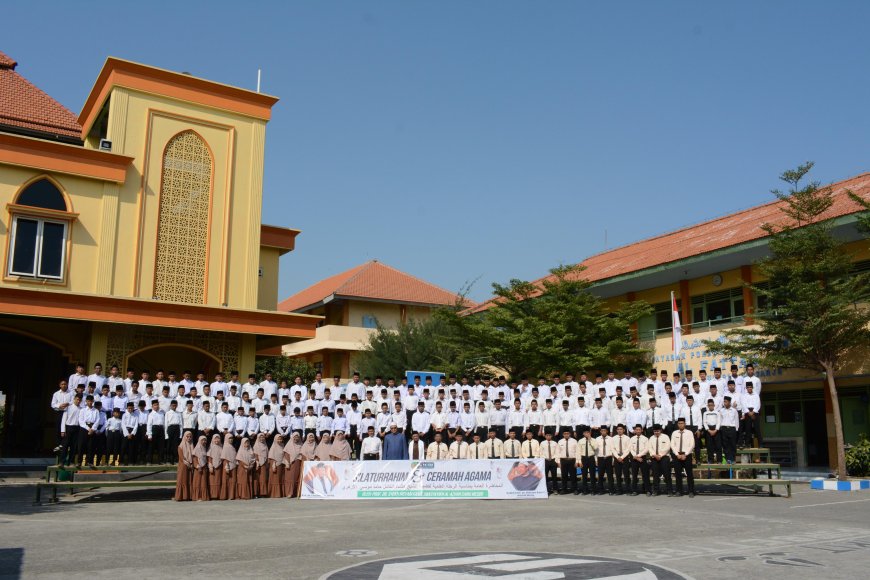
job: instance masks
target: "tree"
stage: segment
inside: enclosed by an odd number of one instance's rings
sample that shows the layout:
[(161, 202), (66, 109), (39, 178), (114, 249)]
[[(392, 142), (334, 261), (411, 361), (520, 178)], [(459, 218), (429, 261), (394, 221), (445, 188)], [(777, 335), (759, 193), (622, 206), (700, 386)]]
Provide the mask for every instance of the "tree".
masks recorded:
[(470, 360), (478, 368), (496, 367), (505, 370), (514, 378), (524, 374), (533, 376), (553, 371), (564, 372), (568, 370), (599, 369), (616, 364), (633, 366), (650, 362), (648, 352), (636, 344), (632, 337), (631, 325), (652, 311), (648, 304), (641, 301), (623, 303), (614, 311), (609, 311), (603, 301), (590, 292), (591, 283), (582, 277), (583, 267), (571, 265), (552, 268), (548, 277), (538, 283), (513, 279), (506, 285), (494, 283), (494, 302), (490, 309), (467, 316), (458, 308), (442, 310), (435, 314), (450, 325), (463, 359)]
[(408, 370), (430, 370), (448, 373), (459, 373), (464, 372), (463, 364), (456, 359), (456, 351), (450, 333), (452, 328), (439, 318), (433, 317), (426, 320), (411, 320), (394, 328), (387, 328), (379, 325), (358, 359), (359, 371), (365, 376), (400, 377)]
[(285, 380), (292, 385), (296, 376), (301, 376), (304, 384), (310, 384), (315, 379), (316, 368), (310, 363), (304, 360), (282, 356), (262, 358), (256, 361), (255, 366), (255, 372), (259, 378), (264, 376), (266, 372), (271, 372), (275, 381), (279, 382)]
[(723, 341), (704, 341), (707, 348), (714, 353), (751, 358), (765, 366), (804, 369), (823, 373), (832, 403), (837, 452), (837, 473), (841, 480), (847, 478), (841, 415), (835, 374), (870, 344), (870, 311), (866, 306), (869, 275), (852, 273), (851, 259), (842, 242), (832, 235), (830, 222), (824, 220), (824, 214), (834, 202), (832, 189), (813, 181), (800, 188), (800, 182), (814, 165), (809, 162), (784, 173), (779, 178), (789, 185), (789, 192), (772, 191), (782, 203), (783, 219), (778, 223), (761, 226), (769, 236), (770, 255), (758, 262), (759, 273), (768, 282), (749, 286), (760, 296), (767, 299), (767, 307), (754, 315), (758, 328), (727, 331)]

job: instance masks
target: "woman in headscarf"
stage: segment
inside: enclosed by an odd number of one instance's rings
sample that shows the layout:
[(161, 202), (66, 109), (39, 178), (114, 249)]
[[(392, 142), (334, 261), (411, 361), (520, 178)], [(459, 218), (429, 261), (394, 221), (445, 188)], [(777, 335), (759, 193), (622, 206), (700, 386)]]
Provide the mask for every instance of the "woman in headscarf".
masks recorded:
[[(209, 478), (208, 453), (206, 449), (207, 436), (200, 436), (196, 446), (193, 450), (193, 474), (191, 494), (191, 499), (195, 501), (205, 501), (209, 500)], [(190, 433), (188, 431), (185, 436)]]
[(349, 461), (351, 456), (351, 448), (342, 431), (338, 431), (335, 436), (335, 440), (332, 444), (330, 452), (330, 460), (335, 461)]
[(255, 465), (252, 476), (252, 497), (266, 497), (268, 493), (268, 485), (269, 467), (268, 463), (269, 449), (266, 440), (266, 434), (260, 433), (253, 448), (253, 452), (255, 457)]
[(220, 434), (213, 435), (211, 444), (207, 456), (209, 476), (209, 495), (210, 499), (215, 500), (226, 499), (225, 488), (226, 473), (223, 467), (222, 458), (222, 452), (223, 448), (221, 436)]
[(249, 438), (244, 438), (238, 451), (236, 457), (237, 466), (235, 479), (236, 487), (236, 494), (235, 499), (241, 499), (246, 500), (252, 498), (251, 488), (252, 474), (256, 460), (251, 447)]
[(186, 432), (178, 448), (178, 462), (177, 469), (176, 490), (174, 498), (175, 501), (189, 501), (191, 498), (191, 484), (193, 464), (193, 454), (194, 448), (192, 442), (192, 432)]
[(225, 499), (232, 500), (236, 498), (237, 460), (237, 454), (233, 444), (233, 436), (228, 433), (225, 437), (221, 457), (225, 480), (221, 493), (221, 499)]
[(315, 455), (316, 444), (315, 437), (313, 433), (308, 434), (304, 443), (300, 444), (300, 438), (298, 433), (294, 433), (293, 437), (284, 450), (285, 456), (285, 464), (288, 468), (285, 472), (285, 497), (298, 497), (300, 492), (300, 487), (302, 468), (305, 461), (314, 459)]
[(284, 494), (284, 454), (283, 437), (280, 435), (276, 435), (268, 454), (268, 467), (266, 468), (269, 472), (267, 493), (269, 498), (281, 498)]
[(330, 453), (332, 448), (332, 441), (329, 433), (323, 433), (320, 440), (315, 449), (315, 459), (322, 461), (331, 461)]

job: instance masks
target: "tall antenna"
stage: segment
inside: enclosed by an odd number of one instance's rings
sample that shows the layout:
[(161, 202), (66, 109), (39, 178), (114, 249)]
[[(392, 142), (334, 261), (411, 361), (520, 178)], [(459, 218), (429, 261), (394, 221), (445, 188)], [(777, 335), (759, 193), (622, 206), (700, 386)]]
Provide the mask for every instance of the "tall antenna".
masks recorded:
[(257, 83), (256, 92), (260, 94), (261, 80), (261, 69), (258, 68), (257, 77)]

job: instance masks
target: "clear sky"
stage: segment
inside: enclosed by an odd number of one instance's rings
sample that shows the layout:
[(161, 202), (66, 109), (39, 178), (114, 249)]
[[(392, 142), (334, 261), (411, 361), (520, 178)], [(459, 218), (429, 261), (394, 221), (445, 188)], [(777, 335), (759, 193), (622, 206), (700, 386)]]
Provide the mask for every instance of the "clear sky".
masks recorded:
[(302, 229), (295, 250), (281, 260), (281, 298), (316, 281), (370, 259), (377, 259), (454, 291), (476, 279), (471, 298), (487, 299), (492, 281), (538, 278), (554, 265), (576, 262), (605, 248), (618, 246), (770, 200), (780, 172), (809, 159), (817, 162), (814, 178), (828, 183), (870, 170), (870, 44), (867, 37), (870, 2), (823, 1), (707, 2), (414, 1), (134, 2), (17, 2), (4, 4), (0, 49), (19, 61), (19, 72), (78, 114), (105, 58), (111, 55), (254, 89), (258, 67), (263, 69), (262, 91), (281, 97), (268, 127), (263, 222)]

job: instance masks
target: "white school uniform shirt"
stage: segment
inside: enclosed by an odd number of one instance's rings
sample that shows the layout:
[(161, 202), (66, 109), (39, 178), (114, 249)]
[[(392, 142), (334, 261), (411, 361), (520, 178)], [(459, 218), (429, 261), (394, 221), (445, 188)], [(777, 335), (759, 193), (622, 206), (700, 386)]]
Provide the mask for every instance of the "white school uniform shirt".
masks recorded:
[(275, 430), (276, 424), (275, 415), (268, 413), (269, 414), (263, 413), (259, 418), (259, 432), (264, 433), (268, 436), (272, 434)]
[(96, 392), (101, 392), (103, 384), (106, 384), (106, 379), (105, 375), (90, 374), (87, 378), (86, 385), (92, 382), (96, 383)]
[(327, 415), (322, 415), (317, 417), (316, 422), (316, 429), (318, 436), (325, 432), (332, 433), (333, 419)]
[(239, 437), (244, 436), (247, 430), (247, 425), (248, 417), (245, 415), (240, 415), (237, 413), (233, 415), (233, 432), (234, 436)]
[(60, 390), (57, 391), (53, 394), (51, 402), (51, 408), (56, 411), (61, 411), (60, 405), (64, 404), (71, 405), (73, 400), (74, 393), (68, 389), (65, 392)]
[(752, 377), (744, 376), (744, 390), (745, 392), (745, 387), (748, 382), (751, 381), (754, 387), (753, 392), (760, 397), (762, 389), (762, 384), (761, 380), (758, 375), (753, 375)]
[(339, 431), (341, 431), (345, 433), (349, 433), (349, 429), (350, 425), (348, 419), (343, 416), (340, 417), (338, 416), (333, 419), (332, 424), (332, 433)]
[(304, 430), (305, 426), (304, 416), (300, 415), (298, 416), (294, 415), (290, 417), (290, 431), (300, 431)]
[(88, 376), (83, 374), (81, 375), (75, 373), (69, 376), (68, 383), (68, 389), (73, 392), (75, 392), (77, 386), (81, 385), (86, 388), (88, 381)]
[(685, 419), (686, 427), (691, 430), (699, 429), (702, 423), (702, 417), (703, 413), (698, 405), (693, 404), (692, 406), (686, 405), (682, 407), (680, 417)]
[(640, 424), (645, 430), (649, 425), (647, 412), (642, 409), (635, 409), (633, 408), (626, 413), (626, 426), (628, 430), (633, 430), (635, 425)]
[(380, 459), (382, 451), (382, 443), (380, 438), (376, 436), (372, 437), (367, 437), (362, 441), (361, 448), (361, 455), (366, 455), (375, 454)]
[(226, 382), (212, 382), (211, 385), (211, 391), (212, 395), (217, 396), (219, 392), (223, 392), (225, 396), (229, 394), (229, 387)]
[(215, 417), (215, 427), (218, 432), (222, 433), (232, 433), (234, 426), (234, 420), (233, 415), (228, 412), (218, 412)]
[(81, 408), (71, 403), (64, 412), (62, 417), (61, 426), (61, 433), (65, 435), (67, 425), (79, 426), (79, 415)]
[(131, 412), (125, 411), (121, 419), (121, 426), (122, 436), (136, 435), (139, 427), (139, 422), (137, 414), (135, 410)]
[[(313, 381), (310, 388), (314, 390), (315, 394), (315, 399), (319, 400), (323, 398), (326, 385), (323, 381)], [(303, 396), (307, 393), (303, 392)]]
[(259, 432), (259, 420), (256, 416), (254, 417), (248, 416), (246, 423), (246, 433), (249, 437), (256, 436)]
[(610, 415), (607, 409), (603, 406), (599, 408), (594, 406), (590, 411), (590, 427), (597, 428), (603, 426), (610, 426)]
[(466, 412), (462, 411), (459, 415), (459, 426), (463, 431), (467, 431), (475, 429), (476, 418), (475, 420), (475, 414), (471, 412)]
[(182, 413), (182, 421), (183, 429), (187, 430), (188, 429), (195, 430), (197, 426), (197, 421), (198, 413), (192, 410), (188, 412), (186, 408)]
[(281, 435), (285, 437), (290, 434), (291, 430), (291, 416), (286, 414), (282, 415), (280, 413), (275, 416), (275, 422), (276, 432)]
[(254, 383), (247, 382), (241, 387), (241, 391), (237, 391), (240, 397), (245, 393), (248, 393), (250, 399), (256, 398), (257, 392), (259, 386), (256, 382)]
[(214, 430), (216, 425), (216, 418), (214, 413), (210, 411), (207, 412), (203, 410), (198, 412), (197, 417), (197, 424), (200, 431), (204, 431), (208, 429)]
[(718, 431), (721, 427), (721, 417), (720, 413), (716, 410), (711, 411), (708, 409), (704, 411), (702, 416), (703, 428), (709, 430), (716, 430)]
[(739, 413), (734, 407), (726, 408), (723, 406), (719, 411), (721, 419), (720, 421), (721, 427), (732, 427), (737, 428), (739, 425)]
[(513, 409), (509, 412), (506, 424), (506, 430), (509, 431), (514, 427), (525, 429), (527, 426), (527, 413), (522, 410)]
[(166, 438), (168, 439), (169, 436), (168, 431), (168, 427), (173, 426), (177, 426), (182, 427), (183, 419), (182, 414), (176, 410), (175, 412), (171, 409), (165, 413)]
[(379, 412), (375, 418), (376, 424), (376, 433), (379, 433), (383, 431), (387, 430), (391, 422), (391, 414), (387, 413)]
[(153, 427), (158, 426), (163, 426), (164, 424), (165, 416), (163, 412), (158, 409), (157, 411), (152, 410), (148, 415), (146, 423), (146, 436), (150, 438), (153, 436)]
[(610, 412), (610, 425), (614, 427), (621, 424), (626, 426), (627, 414), (627, 409), (623, 406), (622, 408), (614, 407)]

